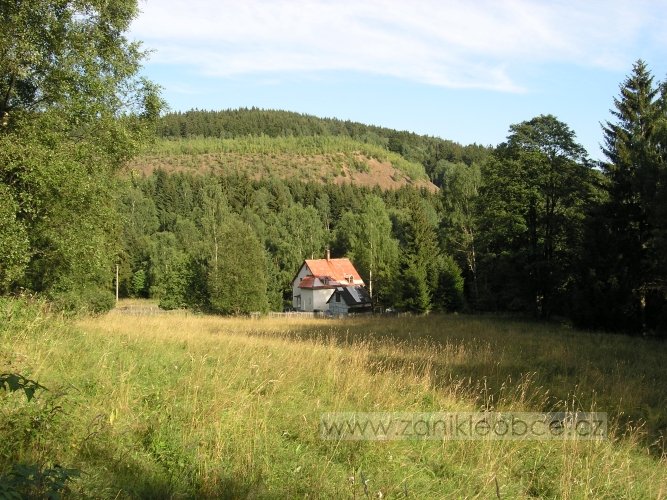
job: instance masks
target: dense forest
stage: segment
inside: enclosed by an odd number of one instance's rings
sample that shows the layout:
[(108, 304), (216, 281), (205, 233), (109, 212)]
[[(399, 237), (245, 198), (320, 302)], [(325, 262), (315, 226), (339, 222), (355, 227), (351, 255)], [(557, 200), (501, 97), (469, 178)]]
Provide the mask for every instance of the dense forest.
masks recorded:
[[(111, 12), (92, 4), (80, 11), (39, 2), (29, 10), (22, 4), (2, 7), (7, 31), (0, 82), (0, 294), (43, 294), (64, 310), (103, 310), (112, 306), (114, 271), (120, 265), (122, 295), (157, 298), (164, 308), (185, 307), (227, 314), (283, 309), (289, 302), (289, 283), (304, 258), (322, 256), (327, 246), (335, 256), (349, 256), (366, 280), (373, 268), (374, 298), (378, 309), (390, 308), (418, 313), (433, 311), (497, 311), (571, 320), (579, 326), (632, 333), (667, 334), (667, 82), (655, 82), (644, 61), (637, 61), (616, 97), (610, 96), (613, 118), (603, 125), (606, 161), (593, 165), (568, 125), (547, 114), (509, 126), (507, 141), (493, 148), (476, 145), (462, 146), (451, 141), (334, 119), (323, 119), (289, 112), (252, 109), (166, 113), (156, 85), (137, 76), (143, 53), (121, 35), (137, 11), (135, 3), (117, 2)], [(297, 157), (303, 144), (341, 144), (367, 144), (372, 156), (386, 150), (388, 161), (419, 167), (438, 188), (437, 192), (408, 185), (393, 190), (271, 176), (217, 175), (159, 170), (143, 174), (123, 167), (155, 141), (198, 141), (218, 141), (286, 147)]]
[[(373, 268), (376, 305), (420, 313), (428, 311), (505, 311), (545, 318), (567, 318), (584, 327), (665, 335), (665, 270), (660, 256), (665, 254), (665, 169), (663, 155), (665, 140), (665, 85), (655, 86), (646, 65), (639, 60), (614, 101), (616, 121), (604, 125), (607, 162), (593, 165), (571, 129), (551, 114), (510, 126), (507, 141), (493, 150), (369, 126), (278, 111), (251, 109), (217, 112), (195, 111), (164, 115), (157, 126), (160, 136), (213, 137), (344, 135), (385, 147), (421, 163), (439, 188), (438, 194), (407, 187), (395, 191), (284, 180), (272, 177), (252, 180), (241, 176), (207, 177), (158, 171), (147, 177), (133, 176), (120, 212), (132, 214), (125, 227), (123, 287), (126, 294), (160, 297), (165, 307), (189, 306), (219, 312), (247, 312), (289, 305), (290, 281), (303, 258), (323, 255), (327, 246), (338, 256), (350, 256), (366, 279)], [(224, 275), (249, 263), (240, 283), (258, 283), (261, 289), (256, 303), (213, 305)], [(244, 260), (243, 248), (226, 247), (226, 260), (219, 257), (219, 238), (228, 223), (253, 235), (251, 253), (259, 259)], [(172, 249), (173, 264), (166, 264), (165, 248)], [(230, 270), (219, 271), (223, 259)]]
[(423, 165), (430, 178), (436, 185), (440, 185), (447, 165), (451, 163), (464, 163), (468, 165), (482, 162), (493, 150), (492, 146), (472, 145), (462, 145), (449, 140), (402, 131), (336, 119), (329, 119), (285, 111), (265, 110), (253, 108), (222, 111), (209, 111), (193, 110), (185, 112), (169, 113), (162, 117), (157, 128), (158, 136), (164, 138), (183, 138), (212, 137), (224, 139), (265, 136), (273, 138), (286, 137), (336, 137), (347, 138), (392, 152), (397, 153), (406, 160)]
[(130, 43), (123, 35), (138, 12), (136, 3), (129, 0), (108, 3), (90, 2), (1, 2), (0, 9), (3, 33), (0, 39), (0, 239), (0, 294), (43, 294), (58, 307), (67, 310), (86, 308), (101, 310), (113, 306), (112, 278), (121, 220), (116, 201), (119, 168), (155, 133), (155, 122), (164, 106), (156, 85), (140, 77), (138, 72), (144, 55), (137, 43)]

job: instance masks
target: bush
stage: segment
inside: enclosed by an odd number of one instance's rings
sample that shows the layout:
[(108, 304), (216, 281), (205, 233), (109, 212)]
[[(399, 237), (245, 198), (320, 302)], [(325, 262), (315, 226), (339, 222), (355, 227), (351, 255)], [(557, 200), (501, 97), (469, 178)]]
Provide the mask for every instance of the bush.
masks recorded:
[(70, 314), (99, 314), (104, 313), (112, 309), (115, 305), (115, 298), (112, 292), (103, 289), (90, 287), (82, 290), (72, 290), (64, 292), (57, 292), (52, 294), (51, 299), (56, 310)]
[[(12, 462), (14, 458), (8, 450), (17, 450), (34, 444), (30, 441), (54, 437), (49, 432), (54, 426), (57, 417), (61, 412), (60, 405), (47, 404), (35, 406), (21, 406), (3, 405), (2, 409), (4, 420), (1, 427), (4, 439), (4, 457), (10, 459), (10, 470), (0, 475), (0, 499), (41, 498), (60, 498), (62, 493), (68, 493), (68, 483), (81, 475), (77, 469), (64, 468), (58, 465), (32, 464)], [(17, 373), (2, 373), (0, 377), (0, 398), (4, 393), (23, 392), (28, 402), (34, 399), (36, 390), (48, 390), (37, 382)]]

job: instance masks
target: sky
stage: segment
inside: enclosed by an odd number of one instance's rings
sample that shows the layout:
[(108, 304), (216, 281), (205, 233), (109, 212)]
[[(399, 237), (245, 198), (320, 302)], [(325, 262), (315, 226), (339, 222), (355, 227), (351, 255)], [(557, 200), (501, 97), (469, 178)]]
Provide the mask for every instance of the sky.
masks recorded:
[(510, 125), (549, 113), (568, 125), (593, 159), (601, 159), (602, 123), (612, 119), (613, 102), (636, 60), (643, 58), (657, 81), (667, 80), (667, 1), (619, 0), (433, 0), (139, 0), (140, 14), (131, 27), (130, 38), (141, 42), (150, 53), (142, 73), (163, 87), (163, 95), (173, 112), (196, 108), (214, 110), (254, 107), (285, 110), (370, 124), (435, 136), (465, 144), (497, 145), (506, 139)]

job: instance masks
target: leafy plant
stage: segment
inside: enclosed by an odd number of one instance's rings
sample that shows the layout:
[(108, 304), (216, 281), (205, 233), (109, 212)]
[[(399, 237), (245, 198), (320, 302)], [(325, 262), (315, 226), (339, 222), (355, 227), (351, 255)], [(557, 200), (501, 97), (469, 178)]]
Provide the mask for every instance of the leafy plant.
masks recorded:
[[(80, 470), (65, 468), (58, 465), (48, 466), (42, 466), (38, 464), (32, 464), (14, 463), (6, 474), (0, 475), (0, 500), (11, 499), (36, 498), (59, 499), (62, 493), (66, 492), (67, 483), (73, 479), (80, 476)], [(28, 401), (32, 400), (37, 390), (48, 390), (43, 385), (20, 374), (14, 373), (3, 373), (0, 377), (0, 388), (9, 392), (23, 391)]]
[(46, 390), (46, 388), (37, 382), (27, 378), (21, 374), (11, 373), (5, 373), (0, 376), (0, 388), (7, 391), (12, 392), (23, 390), (26, 396), (29, 401), (33, 398), (35, 393), (38, 389), (42, 389)]
[(32, 464), (14, 464), (11, 470), (6, 474), (0, 477), (0, 500), (11, 499), (34, 498), (60, 499), (63, 493), (67, 491), (68, 482), (80, 476), (80, 471), (76, 469), (70, 469), (55, 465), (51, 467), (42, 467)]

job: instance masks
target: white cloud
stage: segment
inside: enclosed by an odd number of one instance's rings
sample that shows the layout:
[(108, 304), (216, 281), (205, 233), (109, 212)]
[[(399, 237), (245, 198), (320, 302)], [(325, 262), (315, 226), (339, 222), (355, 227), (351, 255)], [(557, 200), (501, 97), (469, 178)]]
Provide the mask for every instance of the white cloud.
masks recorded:
[(626, 67), (639, 38), (647, 39), (646, 30), (655, 28), (654, 44), (664, 35), (656, 19), (665, 20), (665, 9), (658, 2), (642, 1), (628, 2), (620, 0), (582, 2), (578, 0), (530, 1), (401, 0), (239, 0), (206, 1), (149, 0), (140, 4), (143, 13), (133, 25), (133, 35), (157, 51), (150, 59), (155, 62), (192, 65), (205, 74), (225, 77), (246, 74), (348, 70), (395, 77), (439, 86), (517, 91), (522, 87), (511, 70), (517, 65), (559, 62), (616, 69)]

